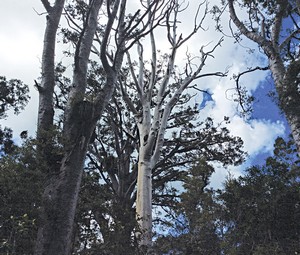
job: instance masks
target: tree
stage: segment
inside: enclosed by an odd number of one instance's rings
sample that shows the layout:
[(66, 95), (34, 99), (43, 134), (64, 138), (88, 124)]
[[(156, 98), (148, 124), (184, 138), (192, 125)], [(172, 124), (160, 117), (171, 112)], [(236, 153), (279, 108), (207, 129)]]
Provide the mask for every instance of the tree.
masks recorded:
[[(203, 20), (209, 11), (205, 1), (199, 5), (191, 32), (185, 36), (179, 34), (178, 29), (178, 25), (180, 21), (179, 15), (184, 9), (183, 5), (177, 1), (173, 1), (173, 5), (169, 12), (165, 23), (167, 42), (170, 48), (170, 53), (159, 56), (156, 44), (155, 34), (152, 28), (153, 24), (149, 23), (150, 28), (149, 39), (151, 53), (151, 57), (148, 61), (144, 61), (145, 53), (144, 49), (146, 41), (137, 41), (137, 47), (138, 61), (132, 61), (133, 54), (128, 52), (127, 57), (130, 69), (129, 73), (121, 77), (120, 84), (120, 91), (122, 92), (125, 103), (133, 113), (138, 132), (140, 142), (138, 152), (139, 152), (138, 165), (137, 188), (136, 213), (140, 228), (141, 233), (139, 235), (141, 246), (150, 247), (152, 236), (152, 180), (153, 170), (161, 155), (163, 145), (166, 139), (165, 136), (169, 118), (172, 111), (176, 111), (176, 105), (183, 104), (185, 99), (190, 96), (183, 93), (187, 88), (192, 87), (192, 82), (203, 77), (214, 76), (225, 76), (226, 74), (221, 72), (205, 73), (202, 70), (208, 58), (211, 57), (216, 48), (221, 45), (221, 39), (213, 46), (209, 50), (205, 51), (205, 47), (200, 48), (200, 56), (195, 57), (187, 53), (187, 62), (182, 71), (177, 71), (175, 58), (179, 50), (201, 28)], [(137, 92), (133, 94), (138, 96), (137, 100), (129, 91), (133, 88)], [(204, 6), (203, 17), (199, 18), (200, 8)], [(149, 65), (149, 71), (146, 69)], [(153, 111), (151, 105), (154, 105)]]
[[(263, 0), (257, 1), (248, 0), (239, 2), (232, 0), (224, 1), (228, 7), (231, 19), (239, 31), (233, 35), (239, 41), (243, 35), (257, 44), (268, 59), (269, 63), (268, 67), (272, 74), (278, 96), (278, 102), (280, 107), (284, 113), (290, 126), (294, 140), (297, 146), (299, 155), (300, 155), (300, 101), (299, 78), (300, 63), (299, 50), (299, 36), (300, 30), (298, 22), (300, 13), (300, 4), (298, 0), (294, 1), (283, 1), (279, 0), (273, 1), (267, 1)], [(236, 6), (247, 11), (249, 19), (242, 20), (238, 15)], [(266, 68), (254, 68), (253, 70), (262, 69)]]
[[(127, 1), (123, 0), (111, 1), (94, 0), (87, 3), (83, 1), (73, 1), (74, 10), (70, 4), (68, 20), (77, 30), (77, 36), (75, 40), (75, 50), (73, 64), (73, 74), (72, 83), (68, 90), (62, 125), (63, 131), (57, 128), (54, 122), (54, 95), (56, 83), (55, 74), (55, 56), (56, 36), (65, 4), (65, 0), (57, 0), (52, 4), (46, 0), (41, 0), (47, 13), (47, 22), (45, 32), (42, 62), (42, 69), (41, 84), (36, 84), (39, 92), (39, 104), (37, 137), (39, 157), (41, 162), (45, 162), (44, 172), (46, 181), (43, 197), (42, 208), (36, 245), (35, 254), (70, 254), (75, 212), (83, 172), (83, 168), (88, 145), (97, 121), (99, 120), (113, 93), (125, 52), (135, 40), (137, 40), (147, 33), (148, 23), (157, 24), (167, 9), (168, 1), (152, 2), (148, 9), (144, 7), (144, 12), (140, 10), (133, 14), (126, 14)], [(103, 68), (103, 84), (99, 84), (97, 92), (93, 98), (88, 97), (87, 76), (90, 53), (98, 48), (93, 46), (94, 41), (100, 45), (100, 49), (96, 52)], [(98, 22), (100, 8), (102, 16), (103, 23)], [(111, 37), (115, 39), (114, 45), (112, 45)], [(79, 24), (75, 22), (79, 14)]]
[[(0, 119), (7, 117), (7, 111), (13, 109), (14, 114), (18, 114), (22, 110), (23, 110), (29, 99), (30, 98), (28, 94), (29, 91), (28, 86), (21, 81), (17, 79), (13, 79), (7, 80), (5, 76), (0, 76)], [(14, 148), (14, 144), (12, 138), (12, 130), (6, 126), (3, 130), (0, 124), (0, 155), (5, 154), (12, 152)]]
[[(0, 214), (0, 254), (32, 254), (32, 245), (36, 231), (34, 222), (37, 214), (37, 208), (39, 205), (39, 174), (37, 173), (32, 146), (28, 146), (20, 147), (15, 144), (12, 138), (12, 129), (5, 127), (3, 130), (0, 125), (0, 201), (1, 205)], [(12, 109), (14, 114), (18, 114), (25, 106), (29, 99), (28, 90), (28, 86), (18, 79), (12, 79), (8, 80), (1, 76), (0, 79), (0, 119), (6, 117), (9, 110)], [(38, 193), (32, 193), (33, 188)], [(24, 139), (26, 131), (22, 135)]]
[(158, 249), (160, 253), (170, 254), (210, 254), (212, 255), (221, 254), (220, 240), (218, 236), (217, 223), (218, 218), (217, 213), (219, 207), (214, 196), (214, 192), (212, 188), (208, 188), (209, 183), (209, 179), (214, 170), (204, 159), (198, 159), (194, 164), (194, 166), (188, 170), (183, 180), (184, 191), (180, 196), (180, 200), (178, 203), (165, 218), (170, 217), (170, 222), (166, 223), (172, 226), (167, 235), (158, 238), (155, 244), (156, 249)]
[(0, 214), (0, 254), (5, 254), (10, 255), (21, 254), (28, 255), (33, 254), (34, 241), (37, 233), (37, 227), (36, 222), (41, 204), (42, 182), (42, 176), (40, 170), (40, 165), (37, 161), (33, 141), (29, 140), (24, 141), (21, 147), (14, 144), (14, 150), (1, 155), (0, 162), (0, 201), (1, 205)]
[(226, 182), (224, 191), (219, 195), (220, 203), (224, 205), (224, 209), (222, 218), (225, 223), (224, 228), (225, 232), (223, 241), (223, 245), (225, 254), (293, 254), (299, 252), (299, 219), (300, 215), (299, 202), (299, 178), (300, 170), (299, 159), (295, 145), (290, 141), (286, 142), (282, 138), (278, 138), (275, 143), (274, 150), (274, 156), (267, 159), (265, 165), (261, 166), (253, 166), (246, 170), (246, 175), (235, 179), (230, 179)]
[[(98, 250), (108, 249), (115, 254), (134, 253), (129, 251), (135, 246), (136, 241), (133, 237), (133, 232), (137, 228), (134, 216), (134, 204), (136, 199), (137, 165), (138, 160), (139, 138), (132, 114), (116, 91), (112, 101), (103, 116), (100, 124), (95, 131), (95, 140), (89, 148), (88, 155), (89, 162), (86, 168), (87, 182), (82, 191), (84, 192), (81, 196), (82, 201), (88, 201), (79, 208), (81, 215), (87, 216), (90, 220), (80, 220), (78, 233), (82, 233), (82, 238), (90, 236), (98, 237), (100, 232), (104, 241), (95, 240), (98, 245)], [(244, 154), (241, 150), (242, 142), (239, 138), (230, 136), (228, 130), (220, 125), (215, 126), (212, 120), (200, 121), (198, 110), (185, 105), (181, 110), (171, 115), (167, 129), (177, 130), (178, 135), (166, 138), (162, 150), (162, 154), (152, 172), (153, 179), (152, 204), (158, 208), (162, 207), (166, 208), (174, 206), (180, 192), (170, 186), (174, 182), (181, 182), (189, 167), (200, 154), (208, 160), (221, 162), (225, 165), (232, 164), (239, 164), (243, 159)], [(96, 223), (99, 227), (93, 230), (90, 222)], [(101, 244), (104, 249), (99, 249)], [(87, 218), (80, 215), (79, 218)], [(84, 229), (83, 233), (80, 229)]]

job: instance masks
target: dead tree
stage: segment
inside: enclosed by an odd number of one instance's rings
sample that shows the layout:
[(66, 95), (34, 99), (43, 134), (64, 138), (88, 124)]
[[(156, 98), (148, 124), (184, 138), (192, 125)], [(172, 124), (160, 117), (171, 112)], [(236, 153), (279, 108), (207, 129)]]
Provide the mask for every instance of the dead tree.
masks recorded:
[[(129, 89), (120, 81), (120, 90), (127, 105), (134, 114), (138, 132), (140, 144), (139, 144), (136, 209), (136, 215), (139, 226), (138, 235), (140, 247), (145, 247), (147, 251), (151, 248), (152, 240), (152, 178), (153, 170), (160, 157), (165, 139), (165, 135), (168, 122), (171, 113), (176, 105), (184, 100), (184, 91), (188, 88), (192, 86), (192, 82), (201, 78), (211, 76), (225, 76), (226, 74), (222, 72), (204, 73), (203, 68), (207, 60), (221, 43), (222, 39), (217, 42), (210, 50), (205, 51), (205, 47), (201, 47), (199, 55), (193, 58), (188, 53), (186, 57), (188, 59), (182, 72), (178, 74), (175, 63), (175, 59), (179, 49), (187, 43), (201, 28), (204, 19), (208, 12), (208, 7), (206, 2), (201, 3), (196, 13), (192, 30), (188, 35), (184, 36), (178, 33), (178, 26), (180, 22), (179, 14), (184, 9), (182, 4), (178, 1), (173, 1), (164, 26), (166, 30), (159, 33), (165, 33), (170, 50), (169, 54), (165, 54), (162, 61), (158, 60), (157, 42), (153, 28), (148, 36), (150, 46), (147, 46), (148, 53), (151, 50), (151, 57), (145, 61), (145, 40), (136, 42), (138, 61), (132, 61), (133, 54), (127, 53), (128, 66), (130, 67), (131, 79), (134, 85), (138, 100), (134, 99), (130, 96)], [(200, 7), (204, 7), (204, 14), (200, 18)], [(150, 72), (147, 72), (147, 62), (150, 67)], [(150, 23), (150, 28), (154, 25)]]

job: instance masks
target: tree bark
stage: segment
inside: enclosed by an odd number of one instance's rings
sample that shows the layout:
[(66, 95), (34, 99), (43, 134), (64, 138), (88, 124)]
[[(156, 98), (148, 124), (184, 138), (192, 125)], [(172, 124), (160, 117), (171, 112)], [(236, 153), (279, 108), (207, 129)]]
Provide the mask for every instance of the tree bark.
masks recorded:
[[(47, 21), (44, 38), (44, 43), (42, 61), (42, 78), (41, 85), (37, 84), (39, 93), (39, 102), (38, 117), (37, 136), (38, 144), (37, 148), (38, 154), (38, 158), (44, 161), (45, 165), (43, 171), (45, 175), (46, 175), (50, 168), (54, 173), (58, 171), (59, 166), (53, 164), (52, 167), (50, 161), (51, 155), (47, 154), (52, 150), (50, 133), (52, 129), (53, 125), (54, 110), (53, 107), (53, 96), (55, 84), (55, 74), (54, 70), (55, 66), (55, 56), (56, 36), (64, 4), (64, 0), (57, 0), (52, 7), (47, 0), (41, 0), (47, 12)], [(44, 218), (44, 207), (40, 214), (40, 218), (37, 238), (36, 240), (34, 255), (50, 254), (54, 253), (46, 253), (52, 236), (43, 230), (50, 228), (52, 222), (43, 220)], [(51, 217), (56, 217), (56, 215), (50, 213)], [(46, 202), (45, 207), (47, 207)]]
[(138, 242), (139, 242), (139, 246), (147, 248), (151, 247), (152, 241), (152, 168), (151, 163), (149, 159), (147, 160), (141, 157), (139, 160), (138, 165), (137, 191), (136, 208), (136, 216), (139, 227), (137, 234)]
[(43, 204), (42, 219), (38, 233), (35, 252), (36, 255), (50, 255), (54, 254), (61, 255), (69, 255), (71, 250), (71, 245), (75, 213), (81, 181), (86, 150), (88, 143), (83, 141), (78, 141), (69, 153), (64, 159), (60, 168), (60, 173), (56, 176), (51, 177), (43, 195)]
[[(40, 103), (38, 119), (38, 139), (41, 159), (46, 160), (46, 166), (45, 173), (47, 178), (42, 200), (42, 206), (35, 250), (35, 255), (69, 255), (71, 251), (73, 228), (75, 213), (82, 176), (85, 158), (89, 141), (97, 121), (100, 117), (102, 112), (99, 110), (96, 112), (93, 104), (87, 104), (82, 100), (86, 85), (87, 65), (92, 44), (97, 25), (97, 17), (102, 1), (98, 0), (94, 1), (90, 7), (89, 17), (83, 31), (82, 39), (77, 46), (78, 50), (75, 57), (75, 66), (73, 78), (73, 89), (68, 102), (64, 124), (65, 132), (64, 150), (62, 159), (57, 158), (54, 163), (52, 155), (54, 148), (51, 141), (53, 137), (52, 129), (54, 112), (53, 107), (53, 95), (55, 83), (54, 70), (54, 51), (56, 42), (55, 37), (63, 7), (64, 1), (56, 1), (54, 7), (51, 7), (48, 1), (43, 0), (44, 5), (49, 14), (47, 20), (47, 25), (45, 35), (42, 71), (42, 86), (39, 90), (40, 94)], [(103, 100), (102, 111), (108, 101), (109, 100)], [(45, 142), (50, 144), (46, 146), (41, 145)]]
[(63, 0), (56, 0), (54, 6), (50, 6), (49, 2), (45, 0), (42, 0), (48, 14), (47, 15), (47, 22), (44, 37), (44, 44), (42, 58), (42, 78), (41, 85), (38, 85), (39, 97), (38, 122), (38, 136), (42, 135), (41, 132), (49, 130), (52, 128), (54, 111), (53, 106), (53, 95), (55, 84), (55, 75), (54, 71), (55, 63), (55, 55), (56, 37), (57, 31), (65, 1)]
[(296, 60), (285, 67), (283, 62), (279, 56), (272, 56), (269, 60), (270, 69), (273, 77), (276, 89), (279, 99), (279, 106), (284, 113), (291, 130), (291, 133), (294, 141), (297, 148), (298, 154), (300, 157), (300, 97), (299, 82), (297, 77), (300, 72), (300, 59)]

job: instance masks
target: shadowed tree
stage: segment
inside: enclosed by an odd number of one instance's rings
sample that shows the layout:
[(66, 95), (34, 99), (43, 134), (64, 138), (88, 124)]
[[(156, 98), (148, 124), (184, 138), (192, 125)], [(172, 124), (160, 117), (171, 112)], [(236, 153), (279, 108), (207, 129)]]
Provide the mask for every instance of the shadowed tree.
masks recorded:
[(180, 196), (179, 202), (170, 210), (166, 216), (165, 225), (171, 225), (167, 234), (159, 236), (155, 243), (156, 248), (160, 253), (158, 254), (203, 254), (214, 255), (221, 254), (220, 240), (217, 233), (217, 222), (218, 218), (217, 213), (220, 206), (216, 201), (214, 196), (214, 192), (212, 188), (208, 188), (209, 180), (214, 169), (202, 159), (197, 159), (192, 167), (188, 169), (183, 179), (183, 184), (184, 190)]
[[(37, 239), (36, 244), (35, 254), (68, 255), (71, 251), (71, 244), (75, 212), (87, 148), (95, 126), (112, 96), (125, 53), (134, 41), (140, 38), (147, 33), (148, 23), (156, 24), (169, 8), (164, 8), (169, 1), (162, 1), (158, 3), (154, 0), (148, 7), (126, 15), (127, 0), (105, 1), (101, 0), (83, 1), (71, 1), (67, 7), (64, 0), (57, 0), (51, 3), (47, 0), (41, 0), (47, 13), (47, 20), (44, 38), (44, 46), (43, 50), (41, 84), (36, 84), (39, 92), (39, 103), (37, 136), (39, 159), (44, 162), (45, 186)], [(69, 24), (77, 29), (77, 37), (75, 41), (75, 51), (73, 57), (73, 74), (66, 98), (65, 106), (61, 123), (63, 131), (58, 130), (54, 121), (54, 95), (56, 83), (55, 74), (55, 60), (56, 36), (64, 7), (67, 15)], [(87, 80), (88, 65), (91, 52), (95, 52), (103, 69), (103, 82), (93, 97), (88, 97)], [(76, 23), (76, 18), (79, 14), (79, 22)], [(99, 47), (93, 46), (95, 42)]]
[(224, 231), (223, 242), (224, 254), (287, 254), (294, 254), (298, 252), (300, 247), (299, 238), (299, 226), (300, 212), (299, 203), (300, 199), (299, 188), (300, 163), (295, 144), (290, 141), (286, 142), (282, 138), (278, 138), (275, 143), (274, 150), (274, 156), (268, 158), (263, 166), (254, 166), (246, 170), (246, 175), (236, 179), (230, 179), (226, 182), (224, 191), (221, 191), (219, 196), (220, 202), (224, 207), (222, 219), (226, 223), (223, 227)]
[[(27, 85), (26, 85), (21, 81), (17, 79), (13, 79), (7, 80), (5, 76), (0, 76), (0, 119), (7, 117), (7, 111), (13, 110), (14, 114), (18, 114), (22, 110), (23, 110), (29, 99), (30, 98), (28, 94), (29, 90)], [(0, 155), (9, 153), (13, 151), (14, 147), (14, 143), (12, 139), (13, 131), (9, 128), (5, 126), (3, 130), (0, 124)]]
[(6, 113), (4, 113), (13, 108), (14, 114), (18, 114), (21, 110), (23, 110), (29, 99), (30, 98), (28, 94), (29, 90), (27, 85), (26, 85), (21, 81), (17, 79), (13, 79), (7, 80), (5, 76), (0, 76), (0, 118), (6, 117)]
[(33, 254), (35, 237), (37, 232), (36, 220), (38, 216), (38, 209), (41, 204), (41, 195), (42, 191), (40, 165), (36, 159), (36, 152), (32, 141), (28, 140), (20, 146), (14, 145), (14, 151), (7, 151), (1, 155), (0, 162), (0, 201), (1, 205), (0, 214), (0, 254), (14, 255), (19, 254), (29, 255)]
[[(0, 202), (1, 206), (0, 213), (0, 254), (32, 254), (33, 241), (36, 230), (34, 222), (37, 214), (37, 208), (39, 204), (39, 176), (37, 172), (32, 147), (18, 147), (14, 142), (12, 129), (5, 127), (3, 130), (0, 125)], [(15, 79), (8, 80), (1, 76), (0, 79), (0, 119), (7, 117), (7, 111), (13, 109), (14, 114), (18, 114), (25, 106), (29, 99), (28, 92), (28, 86), (19, 80)], [(32, 189), (36, 190), (37, 193), (32, 194)], [(37, 184), (36, 186), (32, 186), (32, 181)], [(21, 133), (25, 134), (26, 130)]]

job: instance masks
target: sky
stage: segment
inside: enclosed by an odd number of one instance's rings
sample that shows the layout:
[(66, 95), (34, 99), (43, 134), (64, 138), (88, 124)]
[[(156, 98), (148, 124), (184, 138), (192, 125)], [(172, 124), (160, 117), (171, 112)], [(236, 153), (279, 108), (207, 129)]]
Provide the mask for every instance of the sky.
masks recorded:
[[(266, 61), (259, 53), (254, 44), (243, 40), (243, 47), (233, 43), (232, 39), (226, 37), (221, 46), (214, 52), (214, 56), (204, 68), (204, 72), (229, 70), (228, 77), (222, 79), (218, 77), (200, 80), (195, 82), (200, 89), (209, 89), (212, 94), (213, 101), (207, 102), (206, 107), (199, 112), (203, 118), (210, 117), (214, 119), (215, 123), (221, 122), (225, 116), (230, 117), (231, 122), (227, 126), (232, 135), (240, 136), (244, 142), (244, 150), (248, 152), (249, 157), (243, 166), (225, 168), (215, 163), (216, 172), (211, 180), (211, 184), (215, 187), (220, 187), (229, 171), (234, 177), (242, 174), (244, 169), (252, 164), (258, 164), (263, 163), (263, 159), (272, 152), (274, 140), (279, 136), (287, 135), (288, 128), (284, 119), (274, 102), (267, 94), (270, 90), (274, 90), (270, 74), (262, 71), (247, 75), (241, 79), (241, 83), (256, 97), (253, 107), (254, 111), (252, 116), (248, 119), (241, 117), (236, 110), (236, 105), (232, 97), (232, 89), (235, 85), (232, 76), (245, 70), (250, 66), (255, 66)], [(31, 99), (25, 110), (17, 116), (10, 114), (8, 118), (0, 121), (1, 125), (13, 128), (16, 139), (23, 130), (28, 130), (30, 135), (34, 136), (37, 120), (38, 93), (34, 87), (34, 80), (38, 78), (40, 74), (41, 55), (43, 44), (43, 37), (45, 25), (45, 15), (38, 15), (44, 12), (42, 4), (36, 0), (1, 0), (0, 17), (0, 74), (8, 79), (17, 78), (22, 80), (29, 85)], [(203, 25), (206, 31), (202, 30), (199, 35), (192, 40), (189, 46), (184, 49), (197, 52), (202, 45), (207, 45), (206, 50), (213, 46), (222, 36), (213, 30), (215, 25), (213, 19), (206, 19)], [(183, 13), (181, 27), (184, 35), (190, 28), (186, 22), (195, 12), (196, 7), (192, 5)], [(249, 54), (247, 47), (255, 49), (254, 54)], [(196, 98), (197, 101), (202, 102), (201, 92)], [(178, 59), (180, 60), (186, 58), (183, 51)], [(164, 47), (162, 42), (158, 47)]]

